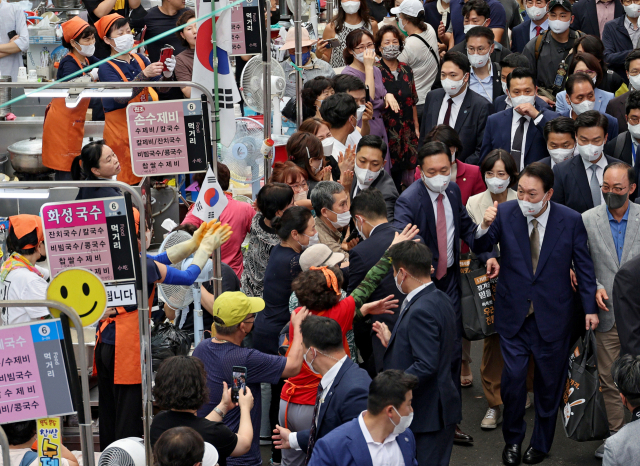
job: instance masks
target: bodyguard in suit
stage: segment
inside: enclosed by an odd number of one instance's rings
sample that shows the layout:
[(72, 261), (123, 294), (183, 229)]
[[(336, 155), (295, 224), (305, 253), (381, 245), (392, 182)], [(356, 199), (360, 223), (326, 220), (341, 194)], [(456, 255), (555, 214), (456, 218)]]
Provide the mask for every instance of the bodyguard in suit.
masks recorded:
[[(604, 45), (604, 60), (612, 71), (614, 71), (620, 75), (627, 84), (628, 79), (625, 73), (624, 66), (625, 60), (628, 54), (637, 46), (638, 36), (638, 20), (631, 0), (624, 0), (622, 4), (624, 8), (624, 14), (605, 24), (602, 36), (602, 41)], [(628, 29), (635, 29), (632, 38)]]
[(547, 7), (548, 1), (544, 0), (527, 0), (525, 3), (526, 7), (527, 17), (521, 24), (513, 28), (512, 33), (512, 44), (511, 48), (512, 52), (522, 53), (526, 44), (533, 39), (549, 28), (548, 14)]
[[(544, 460), (550, 450), (554, 436), (558, 410), (566, 380), (567, 358), (569, 350), (574, 297), (570, 277), (571, 266), (575, 266), (580, 295), (584, 307), (586, 328), (595, 328), (599, 322), (595, 303), (596, 283), (593, 264), (587, 246), (587, 234), (580, 214), (550, 200), (553, 195), (553, 170), (541, 163), (533, 163), (522, 170), (518, 183), (518, 201), (509, 201), (486, 210), (480, 234), (488, 227), (486, 233), (475, 240), (476, 247), (500, 243), (501, 264), (495, 306), (495, 323), (505, 364), (502, 375), (501, 393), (504, 406), (503, 423), (504, 448), (502, 458), (505, 465), (518, 465), (521, 460), (521, 446), (527, 429), (524, 419), (526, 396), (526, 378), (530, 354), (534, 357), (535, 368), (534, 379), (535, 420), (531, 442), (524, 456), (524, 463), (535, 464)], [(488, 267), (488, 277), (498, 276), (495, 271)]]
[(615, 275), (613, 286), (613, 304), (616, 310), (616, 318), (620, 343), (620, 353), (636, 356), (640, 356), (640, 288), (638, 285), (638, 278), (640, 275), (640, 257), (635, 257), (624, 264)]
[[(495, 113), (497, 113), (513, 107), (510, 98), (506, 95), (507, 91), (507, 76), (516, 68), (529, 68), (529, 61), (522, 53), (512, 53), (500, 61), (500, 71), (501, 83), (504, 94), (496, 98), (494, 102), (494, 107)], [(548, 104), (538, 96), (535, 97), (535, 108), (551, 110)]]
[[(610, 428), (612, 435), (620, 430), (624, 424), (624, 410), (610, 372), (611, 366), (620, 354), (620, 343), (613, 304), (609, 298), (612, 294), (613, 282), (616, 274), (623, 264), (640, 254), (640, 205), (630, 202), (630, 197), (636, 188), (636, 175), (633, 168), (622, 162), (614, 162), (605, 168), (602, 190), (606, 205), (601, 205), (582, 214), (589, 239), (589, 249), (594, 263), (597, 283), (596, 301), (600, 310), (600, 324), (596, 333), (598, 345), (598, 367)], [(595, 454), (598, 458), (604, 454), (604, 443)]]
[(362, 138), (358, 143), (356, 151), (356, 158), (354, 168), (355, 178), (351, 188), (350, 197), (352, 199), (365, 189), (370, 187), (378, 190), (382, 193), (386, 206), (386, 213), (388, 221), (392, 222), (394, 217), (394, 208), (396, 200), (399, 195), (392, 177), (388, 174), (384, 168), (384, 159), (387, 152), (387, 147), (383, 139), (378, 136), (368, 135)]
[(425, 137), (435, 125), (446, 124), (454, 128), (462, 140), (463, 151), (456, 155), (457, 159), (464, 162), (468, 157), (479, 151), (482, 143), (485, 126), (488, 117), (493, 111), (492, 104), (468, 88), (470, 65), (467, 56), (457, 52), (446, 52), (441, 61), (441, 77), (443, 88), (430, 91), (426, 97), (421, 128), (419, 147), (423, 146)]
[(575, 122), (577, 146), (580, 157), (574, 157), (553, 167), (555, 178), (553, 196), (552, 200), (581, 213), (604, 203), (601, 190), (604, 170), (607, 165), (617, 160), (604, 154), (604, 145), (607, 139), (607, 130), (608, 120), (600, 113), (593, 110), (582, 113)]
[(467, 54), (471, 67), (469, 82), (470, 89), (491, 103), (499, 96), (503, 93), (500, 78), (500, 66), (497, 62), (492, 63), (490, 57), (491, 52), (495, 46), (493, 32), (490, 28), (482, 26), (478, 26), (469, 30), (466, 35), (467, 50)]
[(620, 0), (610, 0), (607, 2), (598, 2), (595, 0), (581, 0), (580, 2), (576, 2), (573, 9), (573, 13), (574, 17), (572, 27), (575, 30), (580, 30), (586, 34), (594, 36), (601, 39), (606, 23), (616, 18), (624, 16), (624, 9)]
[(293, 448), (307, 453), (307, 461), (311, 456), (315, 442), (344, 423), (356, 418), (366, 407), (369, 387), (371, 379), (365, 370), (358, 367), (344, 351), (341, 328), (337, 321), (326, 317), (308, 315), (301, 325), (302, 341), (305, 361), (311, 369), (322, 376), (318, 389), (312, 424), (307, 431), (293, 432), (277, 424), (272, 437), (277, 449)]
[(398, 369), (418, 377), (418, 384), (413, 391), (414, 416), (410, 427), (416, 438), (418, 462), (420, 466), (431, 465), (449, 465), (456, 424), (461, 420), (461, 401), (456, 388), (459, 384), (459, 372), (456, 385), (451, 376), (452, 355), (460, 350), (455, 312), (447, 295), (435, 287), (431, 280), (431, 270), (432, 255), (430, 249), (421, 244), (409, 241), (391, 247), (389, 251), (393, 266), (395, 282), (402, 293), (407, 294), (392, 334), (383, 322), (374, 324), (374, 328), (386, 349), (384, 360), (384, 369)]
[[(630, 91), (635, 90), (640, 90), (640, 50), (633, 50), (625, 59), (624, 65), (627, 77), (629, 81), (629, 87)], [(626, 104), (629, 91), (611, 100), (606, 107), (606, 113), (617, 119), (619, 126), (619, 130), (621, 133), (628, 130), (626, 118)]]
[(516, 68), (507, 77), (508, 94), (515, 107), (490, 116), (487, 121), (480, 153), (480, 162), (493, 149), (500, 148), (510, 152), (520, 170), (524, 167), (547, 156), (542, 131), (546, 122), (558, 117), (557, 113), (534, 106), (537, 89), (532, 72), (525, 68)]
[(560, 117), (546, 123), (544, 129), (544, 136), (547, 146), (547, 150), (550, 156), (539, 160), (543, 163), (553, 169), (558, 164), (573, 158), (577, 152), (576, 144), (575, 127), (574, 121), (570, 118), (566, 117)]
[[(636, 159), (640, 152), (638, 145), (640, 138), (640, 91), (633, 90), (624, 95), (628, 96), (626, 104), (626, 111), (625, 118), (628, 123), (628, 130), (620, 134), (614, 139), (607, 142), (605, 146), (605, 152), (613, 157), (622, 161), (635, 168)], [(636, 171), (636, 178), (633, 183), (638, 184), (638, 171)], [(634, 199), (639, 195), (634, 191), (632, 199)]]
[(418, 384), (417, 377), (399, 370), (387, 370), (377, 375), (370, 384), (367, 410), (361, 413), (358, 418), (342, 425), (317, 442), (309, 466), (381, 466), (394, 465), (417, 466), (415, 437), (408, 427), (413, 417), (414, 411), (412, 407), (412, 391)]

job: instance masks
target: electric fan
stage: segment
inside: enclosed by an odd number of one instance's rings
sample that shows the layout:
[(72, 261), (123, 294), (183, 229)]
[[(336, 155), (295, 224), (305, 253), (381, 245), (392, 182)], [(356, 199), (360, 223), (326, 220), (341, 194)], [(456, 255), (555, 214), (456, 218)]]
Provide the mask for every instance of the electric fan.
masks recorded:
[(130, 437), (116, 441), (108, 446), (101, 454), (98, 462), (98, 466), (145, 466), (145, 452), (144, 443), (141, 438)]
[(275, 61), (271, 61), (271, 96), (265, 96), (263, 86), (263, 64), (261, 55), (256, 55), (247, 62), (242, 72), (240, 81), (241, 85), (240, 90), (242, 94), (245, 104), (253, 110), (258, 113), (264, 114), (264, 99), (270, 97), (272, 101), (273, 119), (273, 133), (276, 135), (282, 135), (282, 118), (280, 108), (280, 100), (284, 95), (286, 84), (286, 79), (284, 71), (281, 65)]
[(236, 132), (234, 138), (229, 147), (221, 147), (220, 155), (220, 162), (226, 165), (229, 169), (231, 173), (231, 179), (240, 183), (247, 184), (258, 183), (263, 176), (264, 168), (264, 157), (260, 151), (264, 137), (264, 132), (263, 125), (259, 122), (249, 118), (242, 117), (236, 119)]

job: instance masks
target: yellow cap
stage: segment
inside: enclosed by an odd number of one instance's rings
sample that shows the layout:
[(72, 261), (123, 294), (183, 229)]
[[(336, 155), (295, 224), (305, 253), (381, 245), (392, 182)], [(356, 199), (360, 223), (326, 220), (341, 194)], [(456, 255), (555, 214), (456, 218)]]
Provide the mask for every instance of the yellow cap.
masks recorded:
[(231, 327), (244, 321), (247, 315), (259, 312), (263, 310), (265, 306), (264, 300), (260, 298), (248, 297), (243, 292), (224, 292), (215, 300), (212, 313), (216, 324), (226, 327)]

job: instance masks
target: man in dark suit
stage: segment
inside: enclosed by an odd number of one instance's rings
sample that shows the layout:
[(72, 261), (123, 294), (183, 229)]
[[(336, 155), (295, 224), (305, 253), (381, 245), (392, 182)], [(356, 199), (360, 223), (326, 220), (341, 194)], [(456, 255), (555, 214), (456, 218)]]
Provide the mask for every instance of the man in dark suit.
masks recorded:
[(492, 104), (468, 88), (470, 69), (468, 57), (458, 52), (446, 52), (441, 61), (441, 76), (443, 83), (443, 88), (430, 91), (426, 97), (421, 128), (419, 147), (424, 143), (425, 136), (438, 124), (447, 124), (455, 129), (461, 140), (463, 149), (460, 154), (456, 154), (457, 159), (464, 162), (468, 157), (479, 151), (482, 143), (485, 125), (488, 117), (493, 111)]
[(584, 212), (604, 202), (601, 191), (604, 169), (608, 164), (616, 161), (615, 159), (606, 155), (604, 151), (604, 145), (607, 139), (607, 129), (608, 121), (604, 115), (592, 109), (579, 115), (575, 122), (577, 145), (580, 155), (559, 164), (553, 168), (555, 179), (552, 201), (568, 207), (582, 214)]
[(586, 34), (594, 36), (600, 39), (602, 36), (605, 23), (625, 15), (623, 6), (619, 0), (611, 0), (599, 2), (595, 0), (581, 0), (580, 2), (576, 2), (573, 9), (573, 13), (574, 17), (572, 25), (572, 29), (581, 31)]
[[(628, 97), (626, 104), (625, 118), (628, 123), (628, 130), (620, 134), (614, 139), (607, 142), (604, 149), (606, 154), (610, 154), (613, 158), (621, 160), (631, 166), (635, 167), (635, 162), (640, 152), (638, 145), (640, 138), (640, 91), (633, 90), (626, 94)], [(640, 170), (636, 169), (636, 185), (640, 179)], [(634, 199), (639, 195), (635, 194), (632, 199)]]
[(493, 32), (490, 28), (483, 26), (478, 26), (469, 30), (466, 35), (467, 53), (471, 67), (471, 71), (469, 81), (469, 87), (479, 95), (487, 100), (491, 103), (499, 96), (503, 93), (500, 77), (500, 65), (496, 62), (491, 63), (490, 54), (495, 45)]
[[(550, 201), (553, 194), (553, 170), (541, 163), (533, 163), (522, 170), (518, 183), (518, 200), (506, 202), (486, 210), (480, 233), (487, 232), (475, 240), (475, 247), (500, 243), (501, 265), (495, 304), (495, 325), (505, 363), (502, 375), (503, 434), (506, 445), (501, 456), (505, 465), (518, 465), (521, 460), (521, 446), (527, 429), (524, 419), (526, 396), (526, 377), (531, 354), (535, 362), (534, 389), (536, 415), (531, 442), (524, 456), (524, 463), (537, 464), (547, 456), (554, 438), (558, 410), (566, 380), (567, 358), (570, 347), (571, 319), (573, 312), (573, 293), (569, 270), (574, 266), (581, 299), (584, 307), (586, 328), (595, 328), (599, 322), (595, 300), (596, 286), (594, 267), (587, 245), (587, 234), (581, 215), (568, 208)], [(494, 278), (498, 275), (493, 266), (487, 266), (488, 277)]]
[(339, 426), (357, 417), (366, 409), (369, 387), (371, 379), (365, 370), (358, 367), (344, 351), (342, 331), (337, 321), (326, 317), (310, 315), (302, 322), (301, 329), (304, 358), (310, 369), (322, 376), (319, 386), (311, 429), (293, 433), (284, 427), (277, 425), (273, 435), (274, 443), (279, 450), (291, 448), (307, 452), (307, 461), (312, 453), (315, 442)]
[(418, 377), (418, 385), (413, 391), (414, 416), (410, 427), (416, 438), (418, 462), (420, 466), (449, 464), (456, 425), (461, 419), (461, 401), (456, 388), (460, 384), (459, 372), (456, 385), (451, 376), (452, 356), (456, 351), (459, 355), (460, 342), (457, 329), (456, 314), (447, 295), (433, 285), (431, 279), (432, 252), (424, 245), (408, 241), (392, 246), (389, 251), (393, 266), (394, 278), (401, 292), (407, 294), (393, 333), (382, 323), (376, 323), (374, 329), (387, 349), (384, 356), (384, 368), (401, 370)]
[(355, 179), (354, 179), (351, 187), (350, 196), (352, 200), (364, 190), (370, 187), (376, 189), (382, 193), (386, 206), (386, 217), (388, 221), (392, 222), (394, 218), (394, 208), (396, 200), (399, 195), (395, 184), (392, 178), (384, 168), (384, 159), (387, 152), (387, 145), (380, 136), (368, 135), (363, 137), (358, 143), (356, 151), (356, 158), (354, 168)]
[[(413, 391), (418, 384), (418, 377), (399, 370), (388, 370), (376, 375), (370, 386), (366, 411), (360, 414), (358, 418), (342, 425), (317, 442), (309, 466), (369, 466), (385, 464), (398, 465), (403, 461), (405, 466), (417, 466), (415, 437), (408, 427), (407, 421), (411, 419), (414, 413), (412, 406)], [(374, 442), (378, 445), (384, 445), (375, 458), (368, 445)]]
[(576, 153), (576, 147), (575, 124), (571, 118), (567, 117), (559, 117), (546, 123), (544, 127), (544, 136), (546, 143), (549, 156), (539, 160), (543, 163), (553, 169), (556, 165), (574, 157)]
[(620, 342), (620, 354), (630, 354), (634, 357), (640, 355), (640, 288), (638, 285), (638, 278), (640, 275), (640, 255), (625, 263), (618, 271), (615, 276), (613, 286), (613, 299)]
[[(625, 57), (624, 65), (627, 77), (629, 81), (629, 90), (640, 90), (640, 50), (634, 50)], [(606, 108), (606, 113), (617, 119), (620, 133), (627, 131), (626, 110), (626, 102), (629, 94), (627, 92), (609, 101)]]
[(527, 19), (517, 26), (512, 29), (512, 42), (511, 51), (521, 53), (528, 42), (536, 37), (548, 29), (549, 25), (548, 21), (547, 0), (528, 0), (524, 3), (526, 4)]
[[(604, 60), (612, 71), (617, 72), (627, 84), (628, 80), (624, 68), (625, 60), (627, 56), (636, 46), (629, 33), (626, 26), (625, 21), (630, 22), (636, 30), (638, 26), (638, 17), (632, 17), (625, 13), (615, 19), (605, 24), (602, 36), (602, 41), (604, 45)], [(632, 4), (631, 0), (625, 0), (624, 4), (628, 5)]]
[[(495, 113), (497, 113), (512, 107), (511, 99), (507, 95), (507, 76), (516, 68), (528, 68), (529, 64), (528, 60), (522, 53), (512, 53), (500, 61), (500, 76), (504, 94), (497, 97), (494, 102), (494, 107)], [(548, 104), (538, 96), (535, 97), (535, 108), (551, 110)]]
[(532, 72), (525, 68), (516, 68), (507, 76), (507, 86), (510, 99), (515, 107), (490, 116), (487, 121), (480, 153), (480, 163), (492, 149), (500, 148), (510, 152), (514, 159), (519, 170), (531, 163), (539, 160), (547, 156), (542, 132), (546, 122), (558, 117), (557, 113), (534, 106), (537, 89)]

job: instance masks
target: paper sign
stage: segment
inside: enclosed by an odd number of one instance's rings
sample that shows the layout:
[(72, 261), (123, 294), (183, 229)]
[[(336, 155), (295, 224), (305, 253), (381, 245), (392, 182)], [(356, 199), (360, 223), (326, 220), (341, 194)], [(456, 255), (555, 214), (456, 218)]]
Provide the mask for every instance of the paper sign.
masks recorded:
[(104, 282), (114, 282), (135, 280), (134, 262), (132, 240), (129, 235), (129, 229), (124, 198), (119, 197), (84, 201), (72, 201), (61, 203), (45, 203), (41, 209), (49, 267), (52, 277), (66, 268), (77, 267), (83, 268), (95, 273)]
[(127, 283), (115, 285), (106, 285), (107, 301), (107, 307), (111, 307), (128, 306), (137, 304), (135, 283)]
[(193, 208), (192, 213), (203, 221), (206, 222), (215, 218), (219, 218), (221, 213), (228, 204), (228, 200), (214, 174), (210, 166), (201, 188), (196, 202)]
[(12, 326), (0, 327), (0, 424), (56, 416), (60, 416), (74, 413), (67, 376), (62, 354), (61, 342), (63, 335), (59, 318)]
[(205, 145), (207, 144), (202, 113), (202, 105), (200, 100), (180, 100), (130, 104), (127, 108), (127, 119), (130, 142), (130, 151), (132, 159), (132, 170), (134, 174), (141, 177), (159, 175), (181, 174), (206, 171), (207, 165)]
[(232, 51), (231, 56), (242, 55), (253, 55), (261, 53), (262, 42), (262, 23), (263, 17), (260, 13), (259, 4), (259, 0), (245, 0), (242, 4), (236, 6), (231, 9), (231, 29)]
[(59, 466), (61, 455), (61, 439), (62, 435), (60, 427), (60, 418), (57, 417), (37, 419), (37, 442), (39, 462), (39, 466)]

